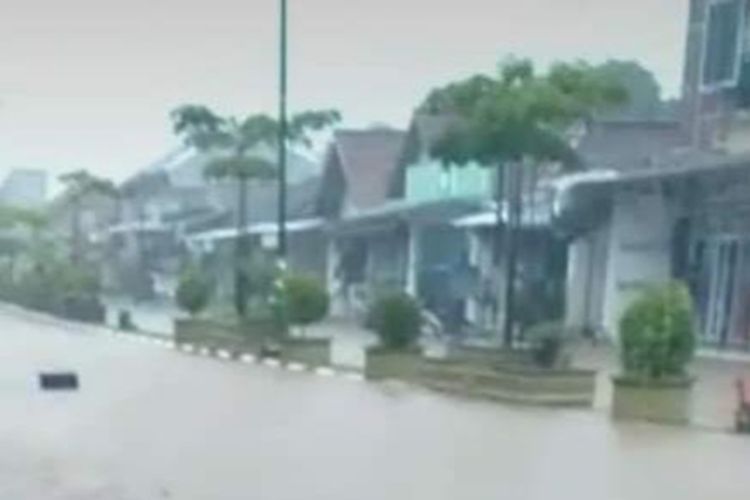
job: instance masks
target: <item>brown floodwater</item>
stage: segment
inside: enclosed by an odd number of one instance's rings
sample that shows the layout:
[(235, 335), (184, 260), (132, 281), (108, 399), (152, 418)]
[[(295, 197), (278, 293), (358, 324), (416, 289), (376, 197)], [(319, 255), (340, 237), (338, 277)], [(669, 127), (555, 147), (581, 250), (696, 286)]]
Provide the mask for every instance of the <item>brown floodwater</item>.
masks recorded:
[[(31, 500), (69, 499), (296, 500), (413, 500), (472, 499), (547, 500), (750, 499), (750, 439), (714, 432), (630, 424), (613, 424), (603, 412), (576, 410), (558, 411), (515, 407), (454, 399), (397, 384), (370, 384), (338, 376), (323, 376), (185, 355), (162, 346), (118, 338), (95, 328), (69, 327), (2, 307), (0, 311), (0, 498)], [(36, 389), (36, 371), (56, 368), (78, 370), (82, 387), (78, 393), (42, 394)]]

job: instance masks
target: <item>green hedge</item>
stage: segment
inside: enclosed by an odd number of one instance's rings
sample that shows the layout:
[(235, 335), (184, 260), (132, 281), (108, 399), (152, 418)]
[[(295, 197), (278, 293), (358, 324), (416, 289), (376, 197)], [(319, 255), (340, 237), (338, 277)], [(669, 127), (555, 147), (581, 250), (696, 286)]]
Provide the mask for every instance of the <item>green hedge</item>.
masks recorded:
[(329, 307), (329, 296), (323, 284), (318, 280), (312, 277), (297, 275), (287, 277), (284, 282), (285, 298), (285, 305), (288, 319), (292, 324), (304, 326), (321, 321), (325, 318), (328, 313)]
[(193, 316), (200, 314), (208, 305), (210, 301), (212, 292), (211, 282), (197, 266), (191, 264), (185, 267), (181, 274), (176, 293), (176, 300), (179, 307)]
[(400, 350), (407, 350), (415, 345), (420, 335), (422, 322), (419, 305), (413, 298), (406, 294), (400, 293), (393, 293), (384, 296), (375, 301), (368, 313), (368, 317), (380, 340), (381, 345), (387, 349)]
[(621, 359), (626, 376), (638, 379), (650, 379), (679, 378), (687, 376), (686, 369), (693, 356), (695, 348), (695, 337), (694, 318), (692, 302), (687, 288), (679, 283), (671, 283), (665, 286), (649, 289), (631, 304), (624, 314), (620, 322)]

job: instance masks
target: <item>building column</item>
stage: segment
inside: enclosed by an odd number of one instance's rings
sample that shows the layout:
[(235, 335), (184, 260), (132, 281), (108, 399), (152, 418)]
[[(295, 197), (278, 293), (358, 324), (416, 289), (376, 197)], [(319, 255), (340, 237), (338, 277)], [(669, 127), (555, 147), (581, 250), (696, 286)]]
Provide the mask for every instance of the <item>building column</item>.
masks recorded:
[(334, 315), (342, 313), (341, 295), (341, 290), (340, 281), (337, 275), (340, 261), (340, 252), (338, 247), (338, 243), (334, 235), (327, 237), (326, 248), (326, 285), (331, 301), (331, 308)]
[(415, 226), (410, 226), (408, 231), (407, 246), (407, 254), (406, 285), (406, 293), (416, 298), (418, 294), (418, 279), (419, 257), (419, 243), (421, 235), (421, 229)]

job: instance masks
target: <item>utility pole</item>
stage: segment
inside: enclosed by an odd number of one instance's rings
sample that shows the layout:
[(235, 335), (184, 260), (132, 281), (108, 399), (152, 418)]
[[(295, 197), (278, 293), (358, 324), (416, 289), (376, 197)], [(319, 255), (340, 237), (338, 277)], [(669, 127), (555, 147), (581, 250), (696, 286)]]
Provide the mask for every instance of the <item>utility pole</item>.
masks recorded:
[(286, 147), (287, 140), (287, 56), (288, 48), (287, 39), (288, 23), (287, 0), (279, 0), (279, 22), (279, 85), (278, 120), (279, 126), (278, 135), (278, 165), (279, 171), (278, 184), (278, 233), (277, 238), (279, 263), (284, 267), (287, 254), (287, 233), (286, 229), (287, 207), (287, 152)]
[(287, 82), (287, 54), (288, 48), (287, 39), (288, 23), (287, 0), (279, 0), (279, 78), (278, 87), (279, 91), (278, 112), (278, 136), (277, 140), (278, 154), (278, 217), (277, 250), (277, 269), (278, 273), (275, 285), (275, 294), (274, 301), (276, 305), (277, 323), (285, 335), (288, 330), (286, 307), (284, 275), (287, 267), (287, 172)]
[(506, 348), (513, 348), (514, 332), (516, 324), (516, 290), (518, 270), (518, 253), (521, 234), (523, 202), (523, 170), (526, 165), (522, 162), (514, 162), (506, 167), (506, 178), (508, 213), (506, 236), (507, 263), (505, 289), (505, 308), (503, 333), (504, 337), (504, 344)]

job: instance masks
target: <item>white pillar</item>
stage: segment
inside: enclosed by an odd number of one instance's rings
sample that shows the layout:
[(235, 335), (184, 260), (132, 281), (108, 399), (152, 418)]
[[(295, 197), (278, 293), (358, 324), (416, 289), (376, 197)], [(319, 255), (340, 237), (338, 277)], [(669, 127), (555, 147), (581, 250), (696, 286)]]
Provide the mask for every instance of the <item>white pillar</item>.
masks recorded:
[(419, 243), (421, 232), (419, 228), (411, 225), (408, 232), (407, 249), (406, 292), (413, 297), (417, 297), (418, 291), (418, 278), (419, 256)]
[(338, 245), (335, 237), (332, 235), (327, 238), (326, 247), (326, 285), (331, 301), (333, 314), (340, 313), (340, 283), (337, 275), (340, 259)]

